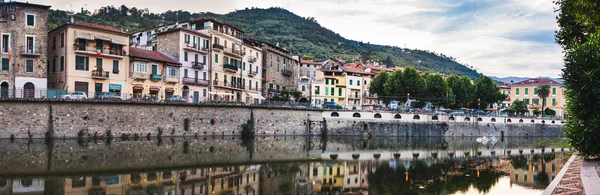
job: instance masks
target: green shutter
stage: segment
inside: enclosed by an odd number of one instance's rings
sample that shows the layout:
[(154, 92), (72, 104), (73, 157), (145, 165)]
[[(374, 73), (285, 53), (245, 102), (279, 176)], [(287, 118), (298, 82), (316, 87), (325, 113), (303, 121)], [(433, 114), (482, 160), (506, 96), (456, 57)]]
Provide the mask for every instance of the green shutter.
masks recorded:
[(552, 94), (554, 94), (555, 96), (556, 92), (556, 88), (553, 88), (552, 90)]
[(27, 15), (27, 25), (30, 26), (34, 26), (35, 22), (34, 23), (35, 19), (34, 15)]
[(537, 94), (538, 92), (537, 93), (538, 89), (539, 88), (534, 88), (534, 94)]
[(215, 54), (215, 58), (214, 56), (215, 60), (215, 63), (218, 63), (218, 54)]
[(188, 69), (184, 69), (184, 78), (187, 78), (188, 76)]
[(342, 96), (342, 88), (338, 88), (338, 95), (341, 96)]
[(329, 79), (324, 79), (326, 80), (325, 84), (328, 85), (329, 85)]
[(9, 65), (10, 63), (8, 58), (2, 58), (1, 70), (6, 71), (10, 70), (9, 69)]
[(188, 53), (186, 52), (184, 52), (184, 61), (187, 62), (188, 60)]
[(525, 95), (529, 94), (528, 93), (528, 88), (525, 88)]
[(556, 105), (556, 99), (554, 97), (552, 100), (552, 104), (553, 106)]
[(519, 88), (516, 88), (516, 95), (519, 95)]

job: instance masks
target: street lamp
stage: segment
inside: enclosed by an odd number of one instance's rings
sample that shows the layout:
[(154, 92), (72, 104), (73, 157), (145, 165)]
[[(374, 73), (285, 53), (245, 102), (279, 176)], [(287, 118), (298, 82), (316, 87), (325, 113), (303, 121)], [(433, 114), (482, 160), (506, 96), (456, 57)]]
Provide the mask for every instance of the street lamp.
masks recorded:
[(478, 109), (480, 109), (480, 98), (478, 98)]

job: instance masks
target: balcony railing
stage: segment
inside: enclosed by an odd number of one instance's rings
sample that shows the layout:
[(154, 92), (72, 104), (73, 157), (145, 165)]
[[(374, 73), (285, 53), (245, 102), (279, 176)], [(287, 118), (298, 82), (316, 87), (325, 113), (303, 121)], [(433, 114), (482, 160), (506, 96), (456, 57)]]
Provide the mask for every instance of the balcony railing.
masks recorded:
[(291, 76), (292, 75), (292, 71), (288, 69), (283, 69), (282, 68), (281, 73), (286, 76)]
[(179, 77), (177, 76), (166, 76), (165, 79), (166, 82), (169, 83), (178, 83), (179, 81)]
[(74, 49), (76, 53), (81, 54), (85, 54), (89, 55), (98, 56), (99, 53), (101, 57), (102, 56), (117, 58), (125, 58), (126, 56), (121, 50), (115, 49), (110, 50), (112, 49), (99, 48), (92, 46), (82, 46), (76, 43), (74, 45)]
[(277, 89), (268, 89), (269, 94), (270, 93), (274, 93), (277, 94), (281, 93), (281, 90)]
[(145, 80), (149, 78), (149, 74), (147, 73), (135, 72), (133, 72), (132, 71), (131, 76), (133, 79)]
[(235, 89), (245, 89), (245, 85), (243, 85), (240, 83), (227, 82), (225, 81), (221, 82), (213, 81), (213, 85), (219, 87)]
[(224, 70), (227, 71), (232, 72), (236, 72), (238, 71), (238, 67), (235, 66), (230, 64), (224, 64), (223, 67)]
[(190, 78), (184, 77), (183, 79), (183, 83), (185, 84), (198, 85), (203, 86), (207, 86), (209, 85), (209, 81), (208, 80), (204, 80), (197, 78)]
[(353, 95), (348, 95), (348, 98), (351, 99), (361, 99), (362, 98), (361, 95), (355, 95), (357, 94)]
[(157, 81), (161, 80), (162, 78), (163, 77), (159, 74), (151, 74), (150, 76), (150, 80)]
[(257, 57), (251, 56), (248, 58), (248, 62), (253, 63), (255, 63), (257, 61)]
[(217, 49), (224, 50), (224, 47), (222, 45), (218, 44), (214, 43), (216, 44), (213, 44), (213, 49)]
[(41, 56), (41, 54), (42, 48), (40, 47), (36, 48), (30, 47), (21, 46), (21, 55), (26, 56), (34, 57)]
[(251, 77), (253, 77), (257, 75), (257, 72), (256, 71), (252, 71), (252, 70), (248, 72), (248, 76)]
[(205, 65), (204, 63), (198, 62), (192, 62), (192, 68), (200, 70), (203, 70)]
[(224, 53), (227, 54), (235, 56), (241, 58), (244, 54), (242, 50), (238, 49), (230, 48), (228, 48), (224, 50)]
[(202, 46), (198, 44), (189, 44), (185, 46), (184, 49), (194, 51), (196, 52), (207, 53), (209, 52), (209, 49), (204, 47), (200, 47)]
[(92, 70), (92, 78), (97, 79), (108, 79), (109, 77), (109, 72), (107, 71), (94, 70), (93, 72)]

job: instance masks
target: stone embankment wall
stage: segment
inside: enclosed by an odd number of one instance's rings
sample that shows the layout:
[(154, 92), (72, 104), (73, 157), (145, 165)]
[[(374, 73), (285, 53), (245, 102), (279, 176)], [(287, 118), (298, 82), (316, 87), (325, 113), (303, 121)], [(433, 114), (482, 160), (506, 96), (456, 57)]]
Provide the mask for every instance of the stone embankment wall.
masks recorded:
[(563, 126), (559, 120), (522, 119), (518, 118), (473, 117), (400, 113), (340, 112), (278, 108), (231, 106), (149, 104), (129, 103), (49, 101), (2, 101), (0, 105), (0, 138), (45, 138), (47, 134), (55, 138), (100, 137), (110, 135), (117, 138), (126, 135), (130, 137), (207, 136), (240, 135), (242, 125), (250, 120), (254, 121), (255, 132), (259, 135), (318, 135), (326, 131), (328, 135), (362, 135), (369, 134), (373, 136), (534, 136), (561, 136)]

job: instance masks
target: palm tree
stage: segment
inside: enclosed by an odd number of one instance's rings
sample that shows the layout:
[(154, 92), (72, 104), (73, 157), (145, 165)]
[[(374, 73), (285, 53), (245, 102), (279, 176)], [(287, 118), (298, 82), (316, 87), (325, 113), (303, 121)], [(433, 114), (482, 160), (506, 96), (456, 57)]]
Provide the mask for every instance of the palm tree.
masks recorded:
[(542, 117), (546, 116), (545, 115), (545, 111), (544, 109), (546, 101), (545, 101), (548, 96), (549, 96), (550, 92), (550, 86), (546, 84), (541, 85), (537, 86), (538, 90), (537, 89), (537, 94), (540, 99), (542, 99)]

